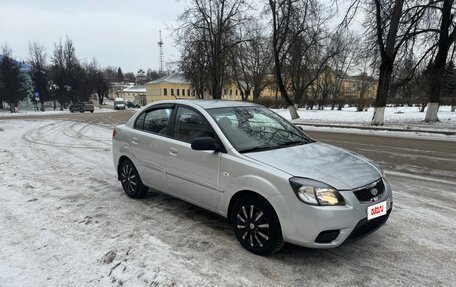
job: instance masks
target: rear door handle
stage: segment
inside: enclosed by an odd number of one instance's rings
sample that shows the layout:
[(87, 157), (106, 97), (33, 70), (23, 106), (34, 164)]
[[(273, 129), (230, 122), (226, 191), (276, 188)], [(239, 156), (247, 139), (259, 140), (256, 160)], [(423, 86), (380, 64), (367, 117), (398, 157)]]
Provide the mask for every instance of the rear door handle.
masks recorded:
[(178, 149), (176, 148), (172, 148), (172, 146), (169, 150), (169, 154), (173, 156), (177, 156), (178, 154)]
[(133, 137), (131, 141), (133, 145), (134, 143), (135, 145), (138, 144), (138, 138), (137, 137)]

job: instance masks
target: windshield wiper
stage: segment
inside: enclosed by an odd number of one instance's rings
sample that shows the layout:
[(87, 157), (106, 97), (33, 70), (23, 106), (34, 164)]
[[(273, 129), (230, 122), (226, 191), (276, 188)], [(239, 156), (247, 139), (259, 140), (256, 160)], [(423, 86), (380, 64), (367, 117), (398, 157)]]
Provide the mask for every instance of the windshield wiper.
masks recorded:
[(255, 147), (242, 150), (238, 151), (241, 153), (256, 152), (270, 150), (280, 147), (278, 146), (261, 146), (259, 147)]
[(293, 141), (287, 142), (280, 144), (272, 146), (263, 146), (250, 148), (243, 150), (238, 151), (241, 153), (253, 152), (257, 152), (269, 150), (278, 149), (283, 147), (299, 145), (310, 143), (312, 141), (300, 140), (298, 141)]
[(311, 142), (312, 141), (304, 140), (300, 140), (296, 141), (292, 141), (283, 143), (277, 146), (281, 147), (292, 146), (306, 144)]

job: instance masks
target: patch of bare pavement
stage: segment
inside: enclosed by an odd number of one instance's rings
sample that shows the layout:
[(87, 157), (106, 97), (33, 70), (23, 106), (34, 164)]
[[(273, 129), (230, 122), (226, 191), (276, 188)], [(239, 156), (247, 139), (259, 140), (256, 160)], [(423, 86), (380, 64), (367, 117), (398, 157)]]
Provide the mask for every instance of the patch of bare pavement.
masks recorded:
[[(394, 206), (390, 219), (379, 231), (359, 241), (328, 250), (313, 250), (290, 245), (271, 257), (261, 257), (250, 254), (240, 246), (226, 221), (218, 216), (157, 191), (151, 191), (144, 200), (133, 200), (126, 197), (116, 179), (110, 152), (110, 128), (128, 119), (133, 112), (128, 110), (110, 113), (76, 114), (15, 118), (11, 121), (25, 121), (31, 124), (14, 133), (22, 136), (10, 136), (8, 120), (0, 118), (0, 197), (0, 242), (0, 280), (4, 272), (12, 275), (3, 279), (0, 285), (55, 286), (68, 285), (93, 286), (244, 285), (322, 286), (373, 286), (377, 285), (432, 286), (456, 286), (456, 252), (456, 143), (452, 142), (328, 132), (308, 132), (315, 139), (353, 150), (379, 162), (385, 170), (394, 191)], [(64, 182), (55, 179), (57, 173), (65, 173)], [(33, 169), (35, 165), (49, 167), (45, 170)], [(23, 153), (13, 153), (20, 148)]]

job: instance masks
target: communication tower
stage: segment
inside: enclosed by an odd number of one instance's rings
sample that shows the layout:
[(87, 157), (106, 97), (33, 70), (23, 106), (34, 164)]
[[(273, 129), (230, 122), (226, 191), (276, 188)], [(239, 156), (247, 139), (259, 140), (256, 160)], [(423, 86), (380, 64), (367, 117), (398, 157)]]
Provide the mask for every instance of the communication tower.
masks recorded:
[(159, 40), (158, 44), (159, 48), (159, 73), (162, 74), (163, 72), (164, 59), (163, 48), (163, 43), (161, 33), (161, 29), (159, 32)]

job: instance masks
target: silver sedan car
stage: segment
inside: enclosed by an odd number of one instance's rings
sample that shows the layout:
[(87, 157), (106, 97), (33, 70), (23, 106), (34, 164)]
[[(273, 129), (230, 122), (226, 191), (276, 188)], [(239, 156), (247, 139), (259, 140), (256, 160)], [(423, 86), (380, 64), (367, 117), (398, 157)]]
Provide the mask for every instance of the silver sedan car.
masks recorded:
[(245, 102), (206, 100), (158, 101), (140, 110), (127, 123), (115, 127), (113, 134), (113, 155), (118, 177), (127, 195), (133, 198), (140, 198), (150, 188), (164, 192), (221, 215), (227, 218), (242, 246), (254, 253), (262, 255), (270, 254), (278, 250), (287, 242), (311, 248), (332, 248), (372, 233), (386, 222), (392, 209), (392, 191), (379, 166), (371, 160), (347, 150), (311, 139), (300, 129), (270, 110), (262, 106)]

